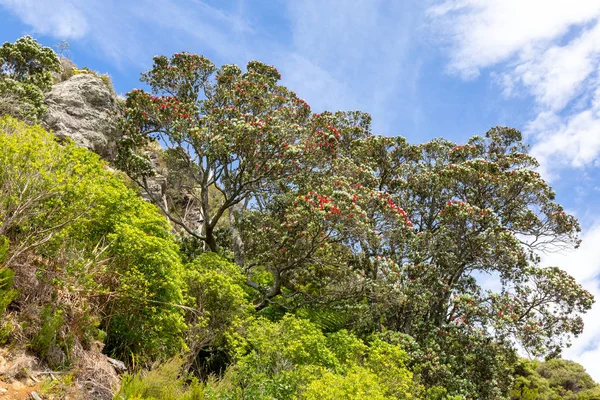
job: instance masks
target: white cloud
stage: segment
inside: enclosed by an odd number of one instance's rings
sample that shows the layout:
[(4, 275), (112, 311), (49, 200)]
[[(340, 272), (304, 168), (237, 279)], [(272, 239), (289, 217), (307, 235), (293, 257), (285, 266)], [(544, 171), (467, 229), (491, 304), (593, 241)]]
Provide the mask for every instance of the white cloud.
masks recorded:
[(89, 23), (77, 0), (50, 0), (46, 1), (26, 0), (0, 0), (0, 4), (9, 9), (26, 23), (32, 26), (37, 33), (55, 36), (62, 39), (74, 39), (83, 37), (89, 30)]
[(527, 57), (528, 53), (535, 53), (539, 46), (543, 47), (553, 40), (566, 34), (570, 28), (595, 20), (600, 14), (600, 2), (593, 0), (579, 0), (575, 2), (568, 0), (489, 0), (485, 1), (475, 0), (449, 0), (429, 9), (429, 13), (444, 34), (448, 35), (452, 45), (450, 69), (461, 74), (465, 77), (476, 77), (480, 69), (491, 66), (517, 55)]
[(468, 79), (476, 77), (486, 68), (494, 68), (493, 74), (504, 88), (505, 95), (524, 94), (532, 96), (535, 106), (531, 109), (539, 115), (526, 127), (525, 132), (533, 146), (532, 151), (539, 159), (546, 179), (556, 178), (560, 169), (567, 167), (583, 168), (596, 165), (600, 154), (600, 107), (596, 106), (598, 98), (591, 105), (589, 100), (600, 86), (600, 2), (596, 0), (580, 0), (575, 2), (568, 0), (491, 0), (483, 2), (476, 0), (449, 0), (428, 9), (430, 16), (450, 45), (449, 71)]
[(152, 56), (168, 47), (182, 45), (176, 51), (182, 50), (185, 41), (192, 42), (219, 55), (229, 55), (243, 53), (243, 48), (239, 43), (240, 36), (252, 30), (246, 21), (236, 15), (229, 14), (198, 0), (139, 0), (135, 2), (124, 2), (117, 0), (107, 0), (100, 2), (96, 0), (0, 0), (0, 5), (14, 13), (25, 23), (31, 26), (35, 33), (52, 36), (58, 39), (80, 40), (99, 52), (100, 57), (109, 59), (119, 65), (123, 63), (138, 65), (148, 65)]
[(542, 175), (550, 179), (556, 179), (556, 169), (567, 167), (581, 168), (589, 165), (593, 166), (597, 164), (600, 151), (600, 109), (592, 108), (572, 115), (562, 122), (556, 115), (552, 115), (548, 118), (556, 121), (555, 125), (542, 130), (537, 129), (532, 131), (538, 141), (534, 145), (531, 152), (540, 162)]

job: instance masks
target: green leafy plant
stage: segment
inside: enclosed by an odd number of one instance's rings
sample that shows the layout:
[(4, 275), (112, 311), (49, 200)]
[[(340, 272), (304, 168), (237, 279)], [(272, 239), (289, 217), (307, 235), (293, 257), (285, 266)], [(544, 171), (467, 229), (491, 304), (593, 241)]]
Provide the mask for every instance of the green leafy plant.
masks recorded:
[[(7, 269), (18, 264), (14, 274), (27, 273), (23, 268), (35, 268), (35, 276), (47, 290), (26, 292), (28, 297), (38, 302), (35, 307), (42, 307), (53, 302), (56, 315), (43, 311), (44, 318), (38, 320), (34, 313), (27, 318), (34, 334), (36, 321), (58, 329), (57, 323), (67, 325), (80, 344), (87, 346), (106, 335), (106, 349), (116, 357), (127, 359), (133, 355), (139, 360), (153, 359), (161, 355), (174, 355), (184, 347), (184, 322), (181, 265), (178, 249), (168, 223), (153, 206), (142, 199), (118, 176), (108, 170), (98, 156), (71, 143), (59, 145), (51, 134), (36, 126), (31, 127), (10, 118), (5, 118), (0, 121), (0, 236), (10, 239), (11, 246), (4, 250), (4, 274), (13, 274)], [(41, 329), (42, 334), (33, 345), (40, 354), (46, 354), (49, 346), (47, 329)], [(28, 257), (35, 253), (42, 262), (32, 266)], [(27, 287), (16, 287), (15, 290), (32, 290)], [(59, 343), (62, 352), (69, 349)]]
[(12, 43), (5, 42), (0, 48), (0, 110), (1, 114), (7, 114), (34, 122), (40, 119), (47, 109), (44, 103), (44, 92), (50, 89), (52, 82), (52, 72), (60, 72), (60, 62), (57, 55), (51, 48), (42, 46), (35, 40), (29, 36), (25, 36)]
[(149, 371), (143, 374), (131, 375), (127, 375), (124, 379), (121, 388), (114, 398), (116, 400), (197, 400), (205, 399), (203, 385), (193, 378), (190, 383), (184, 373), (182, 375), (182, 360), (179, 358), (175, 358), (170, 361), (161, 364), (157, 364)]

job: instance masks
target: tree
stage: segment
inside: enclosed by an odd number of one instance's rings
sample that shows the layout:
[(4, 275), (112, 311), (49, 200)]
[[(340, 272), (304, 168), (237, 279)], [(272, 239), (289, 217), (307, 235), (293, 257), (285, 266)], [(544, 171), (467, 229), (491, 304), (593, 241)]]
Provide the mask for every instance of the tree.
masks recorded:
[[(377, 331), (411, 335), (425, 361), (412, 360), (428, 387), (446, 386), (448, 395), (487, 398), (505, 395), (512, 385), (511, 372), (517, 343), (535, 355), (555, 356), (583, 327), (581, 317), (593, 304), (593, 297), (561, 269), (539, 267), (540, 254), (578, 246), (579, 222), (556, 203), (553, 190), (535, 170), (537, 163), (527, 152), (519, 131), (498, 126), (462, 145), (439, 139), (413, 146), (403, 138), (375, 136), (371, 131), (369, 115), (358, 111), (312, 114), (307, 104), (278, 83), (279, 75), (274, 68), (252, 61), (245, 72), (230, 64), (218, 69), (204, 57), (183, 53), (154, 59), (154, 67), (141, 78), (151, 86), (153, 94), (135, 90), (128, 95), (122, 124), (126, 135), (121, 144), (119, 165), (143, 188), (180, 230), (215, 251), (230, 252), (246, 277), (246, 284), (255, 290), (255, 307), (273, 318), (288, 310), (303, 313), (315, 320), (327, 315), (365, 335)], [(155, 196), (150, 179), (157, 169), (166, 177), (164, 197)], [(231, 240), (222, 240), (215, 229), (227, 214)], [(489, 274), (501, 283), (498, 292), (483, 288), (480, 279)], [(164, 147), (152, 163), (148, 145), (153, 141)]]
[(60, 72), (60, 62), (56, 54), (51, 48), (42, 46), (35, 40), (29, 36), (25, 36), (12, 43), (5, 42), (0, 48), (0, 113), (35, 122), (45, 113), (44, 94), (52, 86), (52, 72)]
[[(368, 221), (364, 210), (371, 208), (385, 219), (398, 221), (397, 226), (402, 228), (409, 224), (405, 214), (388, 196), (365, 184), (370, 179), (352, 160), (339, 154), (348, 143), (370, 134), (370, 117), (362, 113), (311, 114), (308, 105), (287, 89), (277, 84), (280, 76), (274, 68), (258, 62), (250, 62), (244, 74), (237, 66), (227, 65), (218, 70), (206, 58), (181, 52), (171, 58), (155, 57), (154, 67), (141, 78), (152, 87), (154, 95), (138, 90), (128, 93), (122, 126), (126, 134), (120, 145), (118, 164), (133, 178), (173, 222), (187, 234), (206, 243), (210, 251), (219, 251), (214, 228), (228, 211), (235, 262), (249, 274), (248, 284), (261, 294), (257, 308), (262, 308), (286, 286), (294, 292), (296, 273), (314, 265), (323, 269), (339, 268), (352, 253), (347, 246), (353, 241), (364, 243), (380, 240), (376, 228), (377, 220)], [(166, 166), (167, 198), (160, 197), (152, 190), (150, 178), (156, 169), (147, 153), (148, 145), (154, 139), (166, 148), (161, 157)], [(263, 286), (251, 279), (257, 269), (267, 271), (273, 278)], [(185, 193), (184, 205), (175, 200)], [(186, 212), (195, 207), (198, 213)]]
[(511, 399), (541, 399), (545, 400), (564, 399), (574, 399), (585, 400), (599, 398), (600, 388), (585, 371), (583, 367), (575, 362), (561, 359), (553, 359), (544, 362), (525, 360), (521, 360), (515, 364), (515, 374), (516, 378), (514, 388), (510, 391)]
[[(535, 170), (537, 163), (527, 152), (519, 132), (513, 129), (497, 127), (488, 131), (484, 137), (474, 137), (465, 145), (458, 145), (442, 138), (420, 145), (410, 145), (401, 138), (368, 138), (359, 154), (362, 163), (372, 170), (378, 186), (406, 211), (414, 229), (402, 246), (388, 247), (378, 260), (363, 267), (373, 276), (374, 284), (371, 288), (369, 315), (362, 320), (381, 321), (386, 328), (409, 334), (440, 360), (430, 367), (430, 386), (451, 378), (436, 374), (445, 365), (455, 371), (453, 379), (463, 376), (477, 386), (470, 389), (486, 398), (494, 387), (507, 389), (510, 384), (505, 378), (513, 344), (517, 342), (533, 354), (554, 356), (574, 336), (580, 334), (583, 327), (581, 317), (593, 304), (593, 297), (559, 268), (542, 268), (538, 266), (540, 252), (554, 251), (577, 246), (579, 226), (575, 218), (565, 213), (562, 207), (554, 201), (554, 192)], [(481, 287), (481, 276), (494, 276), (501, 288), (496, 292)]]
[[(236, 65), (226, 65), (218, 69), (206, 58), (186, 53), (177, 53), (170, 59), (163, 56), (155, 57), (153, 69), (142, 75), (142, 80), (151, 87), (153, 94), (140, 90), (131, 91), (127, 96), (123, 124), (125, 136), (120, 145), (119, 164), (153, 199), (176, 225), (190, 235), (205, 242), (210, 250), (217, 253), (219, 249), (214, 231), (220, 219), (234, 206), (244, 201), (268, 179), (275, 177), (282, 178), (294, 172), (294, 164), (303, 157), (304, 150), (301, 145), (306, 133), (305, 127), (310, 113), (308, 105), (285, 88), (277, 84), (280, 76), (276, 69), (255, 61), (249, 63), (245, 74)], [(196, 207), (198, 211), (195, 220), (187, 218), (174, 202), (170, 192), (166, 199), (158, 198), (149, 187), (148, 179), (155, 172), (148, 156), (143, 153), (145, 145), (154, 138), (167, 149), (170, 170), (179, 175), (176, 189), (185, 191), (188, 198), (184, 208)], [(217, 189), (221, 196), (211, 203), (209, 196), (210, 188)]]
[[(565, 213), (560, 205), (554, 202), (554, 192), (533, 169), (538, 164), (526, 151), (518, 131), (507, 128), (493, 128), (483, 137), (473, 137), (464, 147), (444, 140), (435, 140), (424, 145), (412, 146), (398, 139), (382, 139), (379, 145), (388, 149), (371, 159), (380, 186), (405, 209), (415, 229), (402, 252), (390, 249), (390, 265), (380, 269), (380, 277), (388, 284), (401, 285), (408, 299), (387, 318), (391, 328), (411, 334), (448, 325), (461, 326), (468, 330), (490, 331), (497, 340), (517, 339), (533, 352), (541, 353), (552, 352), (565, 336), (580, 334), (582, 327), (580, 315), (593, 305), (593, 297), (563, 271), (556, 268), (538, 268), (539, 252), (578, 246), (579, 225), (574, 217)], [(503, 287), (498, 294), (480, 288), (476, 278), (476, 273), (497, 276)]]

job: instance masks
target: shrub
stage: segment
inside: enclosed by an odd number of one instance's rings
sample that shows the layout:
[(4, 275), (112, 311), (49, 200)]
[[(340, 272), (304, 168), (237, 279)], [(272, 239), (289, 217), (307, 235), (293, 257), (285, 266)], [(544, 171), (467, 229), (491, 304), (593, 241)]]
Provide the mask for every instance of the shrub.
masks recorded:
[(238, 361), (231, 369), (234, 376), (238, 394), (243, 393), (246, 398), (269, 398), (288, 399), (297, 398), (302, 393), (302, 398), (311, 399), (322, 393), (327, 398), (414, 398), (415, 388), (412, 375), (404, 365), (407, 356), (400, 347), (375, 339), (367, 346), (360, 339), (344, 330), (326, 335), (310, 322), (287, 314), (279, 322), (273, 322), (263, 319), (257, 319), (248, 330), (247, 337), (249, 352)]
[(52, 306), (48, 305), (42, 309), (39, 324), (40, 327), (37, 333), (31, 338), (31, 349), (38, 355), (47, 361), (51, 368), (64, 367), (69, 361), (70, 351), (73, 345), (73, 337), (65, 330), (64, 323), (64, 312), (60, 309), (53, 309)]
[(0, 101), (0, 112), (31, 121), (36, 121), (45, 113), (46, 109), (44, 102), (44, 92), (50, 88), (52, 83), (52, 72), (60, 72), (60, 62), (58, 56), (51, 48), (42, 46), (30, 36), (25, 36), (12, 43), (5, 42), (0, 48), (0, 99), (13, 99), (12, 107), (8, 101)]
[(188, 333), (188, 341), (192, 357), (197, 357), (201, 350), (208, 348), (225, 352), (228, 359), (234, 358), (243, 346), (243, 338), (241, 332), (251, 319), (253, 308), (243, 287), (243, 277), (238, 266), (227, 261), (216, 253), (203, 253), (195, 261), (187, 265), (183, 274), (187, 289), (188, 303), (194, 309), (188, 313), (187, 319), (191, 327)]
[[(11, 118), (2, 118), (0, 122), (0, 236), (9, 239), (11, 245), (4, 251), (5, 265), (2, 274), (13, 274), (5, 268), (13, 268), (16, 287), (27, 300), (20, 317), (28, 323), (27, 333), (36, 336), (34, 347), (43, 357), (47, 352), (47, 327), (68, 326), (76, 342), (84, 346), (104, 336), (99, 326), (106, 332), (106, 350), (118, 358), (151, 361), (160, 356), (174, 355), (184, 347), (183, 282), (179, 253), (168, 223), (153, 205), (146, 202), (117, 175), (110, 171), (97, 155), (70, 143), (60, 146), (52, 135), (37, 126), (28, 126)], [(7, 292), (3, 283), (2, 298), (14, 297), (14, 292)], [(67, 352), (68, 346), (59, 343), (58, 347)]]
[(114, 396), (115, 400), (196, 400), (205, 399), (203, 385), (193, 378), (188, 384), (186, 375), (181, 373), (182, 365), (182, 360), (179, 358), (174, 358), (168, 362), (156, 365), (151, 370), (146, 373), (141, 373), (134, 375), (126, 375), (124, 379), (120, 391)]
[(14, 271), (7, 268), (0, 267), (0, 316), (4, 313), (7, 307), (17, 295), (17, 291), (12, 287), (14, 278)]
[(322, 377), (311, 382), (302, 394), (301, 398), (305, 400), (335, 400), (339, 399), (356, 400), (368, 399), (375, 400), (390, 400), (397, 397), (389, 397), (385, 395), (385, 388), (380, 385), (377, 376), (368, 370), (363, 368), (354, 368), (346, 375), (337, 375), (327, 371)]

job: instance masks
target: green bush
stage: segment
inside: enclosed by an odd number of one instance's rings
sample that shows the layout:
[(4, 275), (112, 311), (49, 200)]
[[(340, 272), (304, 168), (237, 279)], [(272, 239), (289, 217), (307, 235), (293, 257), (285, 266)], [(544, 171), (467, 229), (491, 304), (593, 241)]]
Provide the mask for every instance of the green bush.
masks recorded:
[(335, 400), (339, 399), (358, 400), (368, 399), (375, 400), (389, 400), (403, 397), (390, 397), (385, 395), (385, 388), (380, 385), (377, 375), (370, 371), (364, 368), (353, 368), (344, 376), (326, 372), (322, 377), (311, 382), (302, 394), (301, 398), (307, 400)]
[(12, 287), (13, 283), (14, 275), (14, 271), (7, 268), (0, 267), (0, 316), (4, 313), (7, 307), (17, 295), (17, 291)]
[(329, 392), (323, 392), (325, 398), (413, 398), (416, 391), (412, 375), (405, 366), (406, 355), (400, 347), (375, 339), (367, 345), (354, 335), (343, 330), (326, 335), (311, 322), (286, 314), (278, 323), (263, 319), (257, 319), (247, 331), (248, 351), (231, 369), (233, 377), (236, 396), (260, 399), (265, 398), (294, 399), (301, 395), (308, 399), (315, 398), (324, 388), (328, 388)]
[[(168, 223), (155, 207), (141, 199), (136, 191), (128, 187), (122, 177), (110, 171), (100, 157), (70, 142), (60, 146), (52, 135), (37, 126), (29, 126), (10, 118), (0, 119), (0, 236), (10, 239), (11, 247), (4, 251), (7, 267), (15, 266), (17, 276), (23, 268), (36, 268), (35, 275), (47, 290), (28, 293), (32, 303), (28, 309), (43, 309), (46, 304), (54, 303), (54, 310), (61, 313), (60, 322), (68, 326), (78, 342), (85, 345), (106, 335), (106, 350), (116, 358), (147, 361), (176, 354), (184, 347), (183, 279), (179, 252)], [(31, 265), (26, 254), (38, 254), (39, 265)], [(30, 324), (43, 323), (33, 315), (26, 318)], [(45, 341), (40, 339), (37, 348), (44, 354)], [(43, 293), (62, 295), (52, 299)], [(28, 332), (38, 332), (32, 325)]]
[(71, 349), (74, 343), (72, 335), (65, 329), (64, 323), (65, 323), (63, 310), (59, 309), (53, 309), (53, 306), (48, 305), (41, 310), (39, 325), (40, 327), (36, 334), (32, 337), (30, 346), (32, 350), (49, 364), (51, 368), (58, 368), (67, 366), (70, 361), (70, 357)]
[(583, 400), (600, 399), (600, 386), (595, 383), (582, 366), (572, 361), (560, 359), (552, 359), (544, 362), (521, 359), (514, 365), (515, 381), (509, 397), (514, 400), (521, 399), (525, 400), (530, 399), (548, 400), (563, 399)]
[(0, 114), (7, 114), (33, 122), (40, 119), (47, 109), (44, 103), (44, 92), (50, 89), (52, 82), (52, 72), (60, 72), (60, 62), (58, 56), (51, 48), (42, 46), (31, 37), (25, 36), (12, 43), (5, 42), (0, 48)]
[[(107, 335), (107, 350), (122, 358), (132, 354), (152, 360), (158, 357), (168, 357), (177, 353), (183, 346), (183, 334), (185, 327), (181, 306), (183, 302), (182, 291), (181, 268), (176, 245), (169, 237), (163, 238), (153, 235), (151, 227), (153, 220), (141, 218), (141, 220), (118, 224), (112, 233), (106, 235), (111, 243), (109, 250), (114, 255), (111, 274), (120, 274), (119, 284), (116, 288), (118, 295), (113, 304), (114, 308), (106, 325)], [(145, 203), (139, 204), (142, 209), (151, 206)]]
[(190, 328), (188, 335), (188, 342), (193, 355), (206, 348), (218, 349), (227, 352), (229, 358), (235, 358), (238, 352), (242, 349), (244, 342), (241, 332), (251, 319), (253, 312), (253, 308), (243, 287), (243, 278), (240, 268), (214, 253), (203, 253), (195, 261), (187, 265), (183, 274), (188, 298), (188, 304), (193, 310), (189, 312), (187, 317)]
[(116, 400), (200, 400), (205, 398), (203, 385), (193, 378), (189, 383), (186, 375), (181, 373), (182, 363), (182, 359), (175, 358), (170, 361), (162, 364), (155, 365), (153, 369), (144, 374), (140, 373), (135, 375), (125, 375), (121, 388), (114, 398)]

